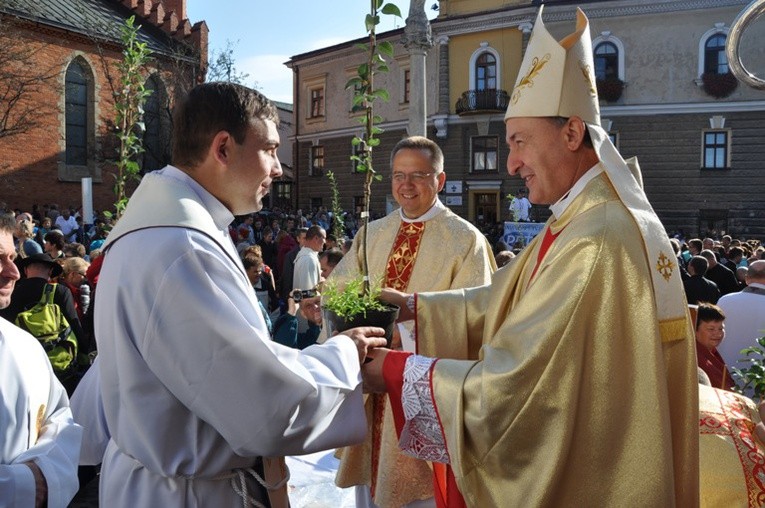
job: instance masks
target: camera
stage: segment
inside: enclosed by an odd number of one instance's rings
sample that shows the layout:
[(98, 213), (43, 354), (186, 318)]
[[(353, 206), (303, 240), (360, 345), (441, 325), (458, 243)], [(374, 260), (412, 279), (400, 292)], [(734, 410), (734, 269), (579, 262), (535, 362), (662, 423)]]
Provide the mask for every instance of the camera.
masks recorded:
[(316, 289), (311, 289), (309, 290), (295, 290), (290, 293), (290, 297), (297, 303), (304, 299), (316, 297), (318, 293)]

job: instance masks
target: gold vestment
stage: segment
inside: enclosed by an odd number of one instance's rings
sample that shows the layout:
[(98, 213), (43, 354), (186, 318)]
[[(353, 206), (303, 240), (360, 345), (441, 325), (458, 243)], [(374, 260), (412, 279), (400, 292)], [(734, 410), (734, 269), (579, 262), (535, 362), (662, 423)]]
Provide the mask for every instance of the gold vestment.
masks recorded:
[[(432, 291), (471, 287), (490, 283), (491, 274), (496, 268), (490, 245), (484, 236), (473, 226), (446, 208), (426, 223), (416, 251), (404, 255), (414, 258), (414, 267), (410, 274), (406, 286), (399, 280), (396, 285), (407, 292)], [(338, 450), (341, 462), (336, 479), (337, 486), (372, 485), (372, 440), (376, 437), (380, 442), (374, 501), (380, 508), (398, 507), (413, 501), (433, 497), (433, 476), (429, 463), (400, 453), (389, 401), (386, 397), (380, 436), (373, 436), (372, 396), (367, 398), (366, 405), (369, 432), (363, 444)], [(398, 210), (369, 224), (368, 249), (370, 276), (372, 280), (385, 274), (389, 261), (398, 263), (402, 252), (392, 252), (402, 222)], [(341, 281), (357, 276), (361, 270), (360, 238), (363, 233), (362, 229), (357, 234), (352, 248), (331, 273), (331, 279)]]
[[(557, 236), (530, 282), (540, 247), (541, 234), (509, 265), (495, 273), (491, 286), (418, 296), (416, 329), (419, 353), (440, 358), (433, 370), (432, 387), (456, 479), (468, 506), (600, 506), (692, 507), (698, 505), (698, 405), (694, 332), (689, 317), (659, 323), (650, 270), (671, 270), (677, 268), (649, 258), (639, 229), (605, 173), (593, 178), (557, 220), (553, 216), (547, 225)], [(668, 289), (686, 305), (682, 287), (676, 278)], [(480, 348), (479, 361), (456, 361), (466, 348), (469, 355)], [(658, 247), (671, 248), (664, 237)], [(462, 346), (449, 338), (462, 338)]]

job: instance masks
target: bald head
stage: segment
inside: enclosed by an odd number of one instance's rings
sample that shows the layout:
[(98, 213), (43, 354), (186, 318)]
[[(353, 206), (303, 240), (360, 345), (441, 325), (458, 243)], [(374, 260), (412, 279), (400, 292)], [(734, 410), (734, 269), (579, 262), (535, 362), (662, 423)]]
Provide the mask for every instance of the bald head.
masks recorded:
[(747, 284), (756, 283), (765, 284), (765, 260), (759, 260), (751, 263), (748, 270), (747, 274), (746, 279)]

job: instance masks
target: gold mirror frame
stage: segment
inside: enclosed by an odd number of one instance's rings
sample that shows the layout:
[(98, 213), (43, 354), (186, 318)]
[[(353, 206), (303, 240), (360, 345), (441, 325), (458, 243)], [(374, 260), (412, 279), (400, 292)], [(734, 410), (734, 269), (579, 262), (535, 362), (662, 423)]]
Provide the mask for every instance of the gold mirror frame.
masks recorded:
[(726, 54), (728, 61), (729, 68), (736, 78), (753, 88), (760, 90), (765, 90), (765, 80), (756, 76), (747, 70), (740, 59), (739, 50), (741, 37), (746, 28), (765, 12), (765, 0), (753, 0), (738, 16), (731, 27), (728, 36), (726, 44)]

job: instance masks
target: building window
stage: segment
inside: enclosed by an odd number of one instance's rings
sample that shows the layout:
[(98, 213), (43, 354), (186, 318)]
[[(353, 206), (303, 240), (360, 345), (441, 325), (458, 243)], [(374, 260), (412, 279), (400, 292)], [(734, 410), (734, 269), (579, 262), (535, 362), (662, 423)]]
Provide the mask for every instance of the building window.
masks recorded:
[(704, 45), (704, 72), (714, 74), (724, 74), (728, 73), (728, 62), (725, 49), (726, 43), (726, 35), (718, 33), (708, 38)]
[(310, 176), (322, 176), (324, 168), (324, 147), (320, 145), (315, 145), (311, 147), (310, 157), (311, 155), (310, 166)]
[(475, 66), (475, 90), (482, 90), (497, 89), (497, 69), (496, 58), (490, 52), (484, 52), (477, 58)]
[(705, 169), (724, 169), (729, 167), (729, 131), (725, 130), (708, 130), (703, 133), (703, 156), (702, 167)]
[(75, 60), (68, 66), (65, 77), (65, 118), (66, 130), (65, 134), (66, 144), (65, 162), (69, 165), (78, 165), (83, 166), (87, 165), (88, 155), (88, 120), (89, 116), (88, 105), (88, 88), (89, 84), (86, 72), (81, 63)]
[(408, 104), (410, 101), (410, 92), (411, 80), (410, 69), (405, 69), (403, 75), (403, 98), (402, 103)]
[(142, 174), (162, 168), (170, 162), (170, 141), (169, 128), (171, 123), (167, 107), (167, 96), (161, 81), (155, 76), (151, 76), (146, 80), (145, 89), (151, 92), (144, 105), (144, 115), (143, 119), (145, 127), (143, 141), (144, 151), (143, 157)]
[(471, 138), (472, 156), (472, 171), (476, 172), (487, 171), (496, 171), (498, 158), (498, 136), (479, 136)]
[(608, 131), (607, 134), (612, 143), (617, 149), (618, 151), (619, 145), (619, 137), (618, 132), (614, 131)]
[(310, 114), (310, 118), (320, 118), (324, 116), (324, 110), (325, 106), (324, 99), (324, 87), (314, 88), (310, 89), (311, 105)]
[(595, 76), (597, 80), (615, 79), (619, 79), (619, 52), (617, 46), (611, 42), (602, 42), (595, 47), (594, 56)]
[(358, 195), (353, 197), (354, 211), (355, 215), (356, 213), (357, 218), (361, 219), (360, 215), (361, 213), (364, 209), (364, 197), (363, 195), (359, 196)]
[(273, 200), (277, 206), (290, 207), (292, 203), (292, 182), (282, 181), (274, 181), (272, 185), (273, 193)]

